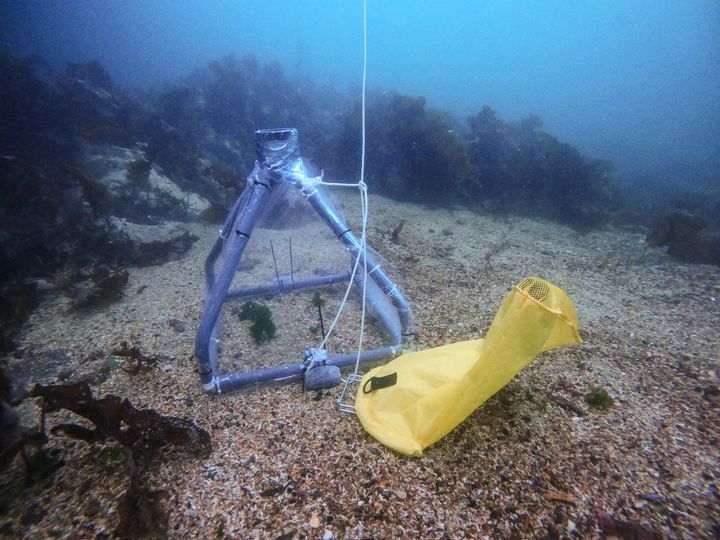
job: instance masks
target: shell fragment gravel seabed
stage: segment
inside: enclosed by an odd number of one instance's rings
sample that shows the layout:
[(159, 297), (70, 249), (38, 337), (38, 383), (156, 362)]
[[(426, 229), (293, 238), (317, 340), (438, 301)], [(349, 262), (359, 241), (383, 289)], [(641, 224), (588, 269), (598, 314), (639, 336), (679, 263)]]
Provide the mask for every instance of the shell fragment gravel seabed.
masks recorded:
[[(584, 344), (540, 356), (505, 388), (418, 460), (395, 455), (367, 436), (355, 417), (335, 412), (338, 389), (304, 393), (300, 383), (217, 397), (201, 392), (192, 356), (194, 335), (202, 309), (204, 278), (201, 266), (217, 233), (213, 227), (194, 226), (192, 232), (200, 237), (187, 258), (156, 267), (131, 269), (125, 298), (106, 309), (87, 313), (69, 311), (66, 298), (48, 294), (25, 328), (19, 342), (27, 358), (40, 358), (45, 351), (66, 351), (70, 360), (63, 377), (95, 376), (94, 395), (116, 394), (128, 398), (136, 408), (151, 407), (161, 414), (190, 418), (212, 435), (213, 453), (206, 459), (194, 459), (170, 449), (150, 468), (148, 487), (165, 490), (171, 538), (458, 538), (599, 537), (595, 508), (670, 537), (711, 537), (718, 515), (718, 377), (720, 305), (712, 299), (720, 279), (720, 268), (676, 263), (657, 250), (644, 251), (638, 234), (609, 230), (580, 235), (563, 226), (514, 217), (496, 218), (459, 210), (434, 210), (371, 196), (370, 243), (396, 268), (393, 274), (413, 306), (418, 328), (418, 349), (483, 336), (509, 287), (527, 275), (539, 275), (561, 286), (577, 304)], [(129, 483), (122, 462), (101, 460), (102, 449), (54, 436), (47, 447), (61, 455), (65, 464), (49, 479), (25, 487), (21, 460), (0, 475), (0, 534), (12, 537), (105, 538), (118, 524), (117, 503)], [(232, 360), (243, 366), (296, 361), (301, 355), (291, 338), (308, 346), (317, 344), (312, 296), (305, 293), (269, 302), (278, 330), (275, 340), (257, 347), (241, 322), (223, 340)], [(162, 361), (137, 375), (107, 368), (106, 355), (125, 340)], [(355, 349), (359, 303), (353, 299), (349, 317), (342, 322), (330, 345), (335, 351)], [(616, 402), (606, 413), (588, 409), (582, 399), (592, 384), (604, 388)], [(359, 222), (355, 198), (340, 194), (351, 223)], [(26, 402), (19, 408), (27, 425), (37, 421), (34, 403)], [(383, 342), (372, 322), (366, 348)], [(328, 294), (327, 313), (336, 308), (341, 290)], [(9, 358), (8, 372), (23, 369), (22, 359)], [(67, 412), (48, 419), (49, 424), (76, 419)], [(406, 221), (396, 239), (391, 236), (401, 219)]]

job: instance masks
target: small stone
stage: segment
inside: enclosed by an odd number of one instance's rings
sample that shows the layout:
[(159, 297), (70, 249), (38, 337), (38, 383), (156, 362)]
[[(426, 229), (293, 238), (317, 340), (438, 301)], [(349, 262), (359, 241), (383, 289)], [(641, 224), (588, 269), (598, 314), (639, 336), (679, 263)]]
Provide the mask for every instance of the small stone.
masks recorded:
[(333, 533), (331, 531), (327, 530), (326, 529), (323, 536), (323, 540), (332, 540), (334, 537)]
[(72, 375), (73, 373), (73, 369), (71, 368), (64, 368), (59, 371), (56, 375), (57, 380), (61, 382), (67, 381)]
[(397, 497), (402, 500), (406, 499), (407, 497), (407, 492), (403, 490), (398, 490), (396, 493)]
[(173, 329), (176, 333), (181, 333), (185, 332), (186, 328), (186, 324), (184, 321), (177, 319), (171, 319), (167, 322)]
[(639, 498), (652, 503), (661, 503), (665, 501), (664, 497), (653, 493), (643, 493), (639, 495)]
[(325, 365), (312, 368), (305, 373), (304, 382), (304, 386), (306, 390), (318, 390), (331, 388), (341, 383), (341, 374), (340, 370), (337, 366), (329, 365)]
[(85, 508), (85, 514), (88, 518), (92, 518), (101, 512), (102, 506), (100, 502), (94, 497), (90, 497), (87, 501)]

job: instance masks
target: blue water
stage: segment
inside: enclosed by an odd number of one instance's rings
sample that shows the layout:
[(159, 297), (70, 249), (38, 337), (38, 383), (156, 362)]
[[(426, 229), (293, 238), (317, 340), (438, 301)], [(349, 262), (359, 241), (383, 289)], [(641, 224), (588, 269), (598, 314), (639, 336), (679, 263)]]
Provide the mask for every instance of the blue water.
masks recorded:
[[(368, 0), (369, 86), (428, 98), (428, 105), (449, 110), (463, 118), (490, 104), (503, 119), (516, 120), (533, 112), (543, 118), (544, 128), (589, 155), (613, 160), (621, 169), (634, 170), (680, 161), (703, 161), (720, 155), (720, 1), (525, 1), (517, 2)], [(361, 70), (362, 2), (341, 0), (149, 1), (40, 0), (31, 2), (2, 1), (0, 43), (16, 54), (38, 53), (59, 67), (68, 61), (99, 59), (119, 84), (142, 87), (174, 81), (210, 60), (233, 53), (255, 53), (261, 61), (280, 60), (289, 74), (306, 76), (339, 89), (358, 91)]]

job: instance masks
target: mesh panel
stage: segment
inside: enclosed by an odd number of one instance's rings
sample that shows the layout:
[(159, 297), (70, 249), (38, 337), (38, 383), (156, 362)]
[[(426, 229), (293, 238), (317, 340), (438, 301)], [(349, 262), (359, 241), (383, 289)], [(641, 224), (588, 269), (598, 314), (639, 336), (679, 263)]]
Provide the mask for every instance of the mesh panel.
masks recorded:
[(549, 296), (550, 290), (548, 283), (543, 279), (531, 277), (523, 280), (519, 283), (518, 288), (525, 292), (536, 300), (542, 303), (545, 303)]

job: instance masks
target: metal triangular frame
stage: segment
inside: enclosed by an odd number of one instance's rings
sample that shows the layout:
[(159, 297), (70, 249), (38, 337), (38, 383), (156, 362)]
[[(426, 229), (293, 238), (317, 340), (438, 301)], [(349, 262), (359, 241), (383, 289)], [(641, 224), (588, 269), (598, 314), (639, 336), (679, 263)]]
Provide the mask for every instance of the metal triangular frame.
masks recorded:
[[(301, 191), (307, 201), (347, 249), (353, 262), (360, 256), (360, 267), (365, 264), (363, 257), (367, 258), (368, 279), (365, 298), (373, 305), (374, 312), (389, 336), (389, 344), (385, 347), (359, 352), (360, 364), (394, 358), (412, 347), (415, 333), (411, 311), (407, 302), (395, 284), (389, 279), (372, 253), (367, 250), (362, 254), (361, 243), (335, 208), (325, 189), (318, 179), (309, 175), (299, 151), (297, 129), (256, 130), (257, 161), (244, 189), (226, 218), (223, 228), (205, 263), (207, 293), (204, 311), (196, 338), (195, 349), (202, 384), (205, 391), (220, 393), (301, 379), (313, 361), (311, 349), (307, 350), (303, 361), (246, 372), (220, 375), (217, 364), (218, 320), (224, 301), (261, 295), (269, 296), (349, 281), (351, 274), (347, 273), (298, 280), (281, 276), (274, 282), (256, 286), (230, 290), (230, 286), (252, 232), (270, 199), (271, 192), (288, 184)], [(355, 353), (327, 357), (324, 363), (341, 368), (355, 364), (359, 356)], [(364, 277), (360, 271), (355, 275), (355, 283), (362, 288)], [(216, 275), (215, 265), (222, 256), (222, 266)]]

